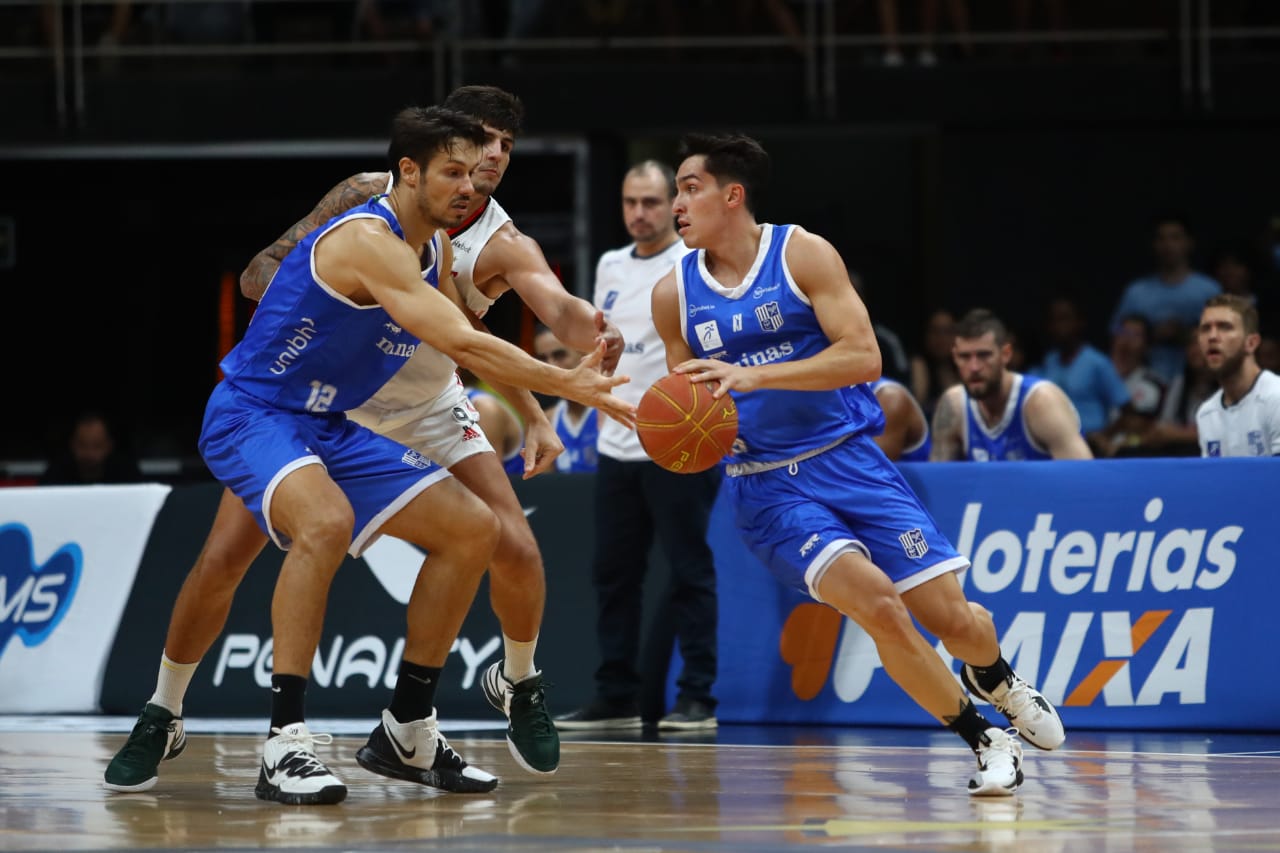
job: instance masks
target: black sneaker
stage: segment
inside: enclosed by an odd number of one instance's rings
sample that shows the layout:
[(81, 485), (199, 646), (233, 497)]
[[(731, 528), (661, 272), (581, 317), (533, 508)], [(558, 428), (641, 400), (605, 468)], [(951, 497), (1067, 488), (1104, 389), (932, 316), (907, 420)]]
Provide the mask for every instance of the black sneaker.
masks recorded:
[(498, 784), (498, 778), (467, 763), (447, 742), (438, 729), (435, 711), (430, 717), (401, 724), (387, 710), (383, 710), (381, 723), (372, 733), (366, 745), (358, 750), (355, 760), (366, 770), (386, 777), (408, 781), (456, 793), (483, 793), (493, 790)]
[(161, 761), (174, 759), (185, 749), (186, 739), (182, 717), (176, 716), (161, 706), (147, 702), (126, 742), (112, 759), (104, 773), (104, 787), (112, 791), (132, 793), (149, 790), (158, 780), (158, 766)]
[(636, 703), (616, 703), (597, 698), (583, 708), (555, 717), (555, 727), (564, 730), (587, 730), (640, 729), (642, 722)]
[(718, 723), (711, 706), (701, 701), (679, 697), (671, 713), (661, 718), (658, 723), (658, 730), (671, 730), (688, 731), (709, 730), (717, 728)]
[(540, 671), (514, 684), (504, 676), (501, 659), (490, 666), (481, 679), (483, 692), (491, 705), (509, 718), (507, 736), (510, 752), (520, 766), (529, 772), (541, 775), (552, 775), (558, 767), (560, 755), (559, 737), (545, 703), (545, 685)]

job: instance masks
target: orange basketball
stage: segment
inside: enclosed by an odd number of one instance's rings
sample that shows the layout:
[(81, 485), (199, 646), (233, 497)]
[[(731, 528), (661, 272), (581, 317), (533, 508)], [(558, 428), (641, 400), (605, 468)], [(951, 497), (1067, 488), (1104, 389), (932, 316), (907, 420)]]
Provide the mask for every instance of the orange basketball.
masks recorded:
[(655, 382), (643, 395), (637, 410), (637, 432), (643, 448), (653, 461), (665, 469), (679, 473), (696, 473), (712, 468), (730, 451), (738, 430), (737, 408), (729, 395), (717, 400), (713, 398), (714, 383), (692, 383), (687, 376), (672, 373)]

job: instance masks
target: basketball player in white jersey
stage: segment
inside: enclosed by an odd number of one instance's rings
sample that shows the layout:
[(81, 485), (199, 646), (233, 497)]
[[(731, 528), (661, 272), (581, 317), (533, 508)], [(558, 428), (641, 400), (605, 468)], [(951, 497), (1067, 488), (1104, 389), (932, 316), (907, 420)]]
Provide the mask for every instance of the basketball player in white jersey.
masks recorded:
[(1220, 294), (1207, 300), (1196, 336), (1208, 367), (1222, 387), (1197, 410), (1196, 423), (1202, 455), (1208, 457), (1253, 456), (1280, 456), (1280, 376), (1257, 365), (1256, 351), (1261, 341), (1257, 308), (1238, 295)]
[[(500, 461), (476, 424), (476, 415), (448, 360), (424, 347), (371, 400), (350, 415), (354, 420), (410, 446), (445, 468), (495, 512), (502, 526), (490, 570), (491, 603), (502, 627), (505, 657), (488, 668), (482, 681), (488, 700), (509, 717), (509, 747), (518, 764), (536, 774), (554, 774), (559, 762), (559, 738), (544, 701), (541, 674), (533, 664), (545, 599), (545, 576), (537, 544)], [(519, 231), (491, 196), (505, 173), (524, 110), (518, 98), (496, 87), (466, 86), (454, 91), (443, 105), (481, 120), (488, 136), (480, 165), (471, 177), (476, 192), (452, 241), (454, 282), (469, 309), (482, 315), (500, 294), (512, 288), (561, 339), (584, 352), (605, 345), (604, 371), (611, 372), (622, 352), (622, 336), (591, 304), (568, 293), (549, 267), (537, 243)], [(235, 589), (267, 540), (243, 504), (228, 491), (223, 496), (209, 535), (174, 605), (156, 687), (129, 739), (109, 764), (104, 777), (109, 790), (142, 791), (155, 785), (159, 761), (175, 757), (186, 743), (181, 716), (183, 697), (200, 660), (217, 639), (228, 617)], [(302, 238), (330, 218), (387, 190), (389, 172), (356, 174), (330, 191), (309, 215), (253, 260), (240, 278), (243, 293), (259, 300), (281, 260)], [(525, 477), (550, 469), (561, 447), (533, 395), (490, 382), (519, 408), (527, 424)]]

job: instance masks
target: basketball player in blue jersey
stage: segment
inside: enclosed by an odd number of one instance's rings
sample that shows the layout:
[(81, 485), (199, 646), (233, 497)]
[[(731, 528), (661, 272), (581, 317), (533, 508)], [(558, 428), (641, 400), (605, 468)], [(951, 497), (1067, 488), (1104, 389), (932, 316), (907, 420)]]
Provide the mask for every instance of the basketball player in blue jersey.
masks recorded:
[[(597, 441), (599, 433), (599, 417), (597, 412), (574, 401), (561, 399), (545, 409), (545, 413), (565, 450), (556, 458), (556, 470), (561, 473), (588, 473), (597, 471)], [(532, 354), (539, 360), (563, 368), (571, 367), (579, 362), (583, 354), (567, 347), (546, 326), (540, 325), (535, 331)]]
[(939, 400), (932, 422), (932, 460), (1008, 461), (1062, 459), (1092, 459), (1092, 453), (1082, 434), (1079, 416), (1067, 395), (1053, 382), (1006, 369), (1012, 353), (1007, 327), (987, 309), (973, 309), (958, 322), (952, 354), (962, 382), (945, 391)]
[(919, 403), (905, 385), (882, 376), (870, 385), (884, 413), (885, 428), (874, 440), (889, 460), (907, 462), (928, 461), (930, 457), (931, 441), (929, 424)]
[(284, 260), (242, 340), (220, 364), (225, 377), (210, 396), (198, 446), (211, 473), (240, 499), (263, 531), (287, 551), (272, 601), (273, 659), (271, 724), (255, 793), (260, 798), (298, 805), (342, 801), (347, 789), (314, 753), (317, 740), (304, 723), (304, 691), (321, 632), (329, 583), (346, 553), (358, 555), (382, 534), (400, 537), (428, 551), (409, 603), (404, 652), (391, 704), (356, 760), (373, 773), (462, 792), (489, 791), (497, 778), (468, 766), (439, 735), (433, 703), (435, 684), (497, 542), (498, 520), (480, 499), (423, 456), (350, 420), (344, 413), (370, 397), (424, 344), (482, 375), (504, 376), (535, 390), (584, 400), (626, 420), (630, 409), (608, 393), (617, 382), (594, 369), (603, 358), (603, 345), (571, 373), (538, 362), (507, 342), (476, 330), (455, 304), (435, 289), (448, 283), (448, 250), (435, 231), (463, 220), (486, 133), (477, 120), (441, 108), (407, 108), (393, 122), (389, 155), (397, 169), (392, 190), (316, 229)]
[[(353, 415), (360, 423), (403, 443), (445, 468), (497, 515), (502, 529), (490, 566), (491, 604), (503, 630), (503, 658), (488, 669), (482, 682), (489, 701), (509, 718), (508, 742), (516, 762), (535, 774), (553, 774), (559, 763), (559, 737), (545, 703), (542, 678), (533, 661), (545, 600), (545, 574), (536, 540), (500, 461), (473, 418), (453, 415), (468, 399), (449, 359), (421, 346), (402, 369)], [(504, 291), (512, 288), (558, 336), (584, 352), (605, 345), (604, 371), (610, 374), (622, 351), (622, 336), (590, 303), (566, 292), (535, 242), (518, 230), (491, 196), (505, 174), (524, 113), (517, 97), (493, 86), (463, 86), (448, 96), (444, 105), (480, 119), (486, 131), (485, 143), (463, 221), (455, 230), (453, 276), (465, 304), (482, 313)], [(204, 544), (174, 604), (154, 691), (129, 738), (105, 769), (106, 788), (130, 793), (155, 786), (160, 761), (178, 756), (184, 743), (182, 701), (199, 663), (219, 636), (230, 612), (234, 591), (268, 540), (237, 496), (226, 490)], [(303, 238), (330, 219), (388, 189), (389, 172), (356, 174), (330, 190), (311, 212), (252, 260), (241, 277), (242, 293), (260, 301), (281, 262)], [(526, 423), (524, 477), (550, 470), (562, 447), (536, 400), (527, 391), (511, 389), (492, 375), (483, 377), (516, 407)]]
[(966, 741), (979, 764), (967, 787), (974, 795), (1010, 795), (1022, 783), (1022, 747), (1016, 734), (991, 724), (976, 708), (937, 653), (913, 623), (912, 615), (964, 664), (962, 672), (972, 688), (1006, 714), (1023, 739), (1052, 750), (1065, 739), (1061, 721), (1051, 705), (1013, 672), (1001, 655), (991, 614), (966, 600), (955, 574), (970, 564), (953, 547), (874, 440), (885, 420), (868, 384), (880, 376), (880, 355), (867, 311), (854, 290), (842, 260), (829, 242), (796, 226), (757, 223), (754, 209), (769, 172), (768, 155), (755, 140), (742, 136), (685, 136), (673, 212), (689, 252), (654, 288), (653, 319), (665, 343), (668, 366), (693, 380), (718, 383), (717, 396), (732, 394), (739, 411), (740, 433), (725, 467), (727, 490), (742, 538), (781, 581), (848, 615), (872, 637), (887, 674), (919, 705)]

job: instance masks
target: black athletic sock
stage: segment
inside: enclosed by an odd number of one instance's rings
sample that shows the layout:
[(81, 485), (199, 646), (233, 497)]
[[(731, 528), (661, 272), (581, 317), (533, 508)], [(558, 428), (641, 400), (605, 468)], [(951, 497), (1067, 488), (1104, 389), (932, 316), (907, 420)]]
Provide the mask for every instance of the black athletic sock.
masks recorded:
[(976, 752), (982, 742), (982, 736), (985, 731), (993, 726), (976, 708), (971, 700), (966, 699), (964, 705), (957, 716), (953, 718), (947, 718), (947, 728), (955, 732), (963, 738), (972, 750)]
[(433, 712), (435, 694), (442, 668), (423, 666), (402, 659), (389, 711), (398, 722), (403, 723), (428, 718)]
[[(307, 678), (303, 676), (273, 674), (271, 678), (272, 694), (271, 728), (279, 728), (305, 720), (304, 708)], [(268, 736), (273, 736), (269, 731)]]
[(1008, 678), (1013, 675), (1013, 671), (1001, 654), (995, 662), (985, 667), (981, 667), (970, 664), (977, 684), (982, 690), (989, 693), (1007, 682)]

